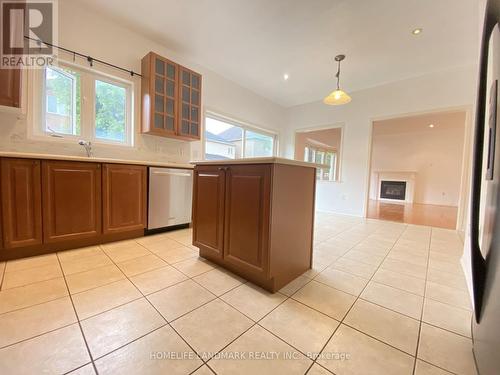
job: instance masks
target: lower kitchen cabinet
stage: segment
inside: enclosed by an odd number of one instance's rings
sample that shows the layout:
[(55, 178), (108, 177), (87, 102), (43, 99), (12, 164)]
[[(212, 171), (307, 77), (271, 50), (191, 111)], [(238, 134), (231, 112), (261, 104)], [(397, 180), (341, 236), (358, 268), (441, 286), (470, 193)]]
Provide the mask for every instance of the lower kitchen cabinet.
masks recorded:
[(219, 258), (223, 258), (223, 246), (224, 218), (225, 197), (224, 193), (225, 189), (225, 173), (224, 168), (205, 167), (201, 166), (195, 170), (195, 174), (193, 190), (193, 222), (197, 223), (193, 230), (193, 242), (194, 246), (203, 247), (204, 251), (208, 253), (213, 257)]
[(225, 261), (258, 277), (265, 277), (268, 271), (268, 259), (269, 231), (271, 192), (271, 165), (234, 165), (226, 169), (225, 228), (224, 235), (224, 257)]
[(226, 164), (205, 162), (195, 166), (193, 200), (193, 244), (200, 249), (200, 255), (259, 285), (268, 290), (275, 292), (306, 271), (311, 267), (314, 213), (315, 179), (315, 167), (277, 163), (257, 164), (231, 164), (228, 160)]
[(101, 164), (88, 162), (42, 161), (42, 180), (43, 214), (44, 243), (53, 243), (71, 240), (77, 240), (100, 236), (102, 232), (101, 171)]
[(104, 164), (102, 176), (103, 190), (103, 234), (117, 233), (130, 231), (143, 230), (146, 226), (147, 188), (147, 167), (143, 166), (112, 164)]
[(42, 211), (41, 188), (41, 178), (40, 163), (38, 160), (22, 159), (2, 159), (0, 164), (1, 176), (1, 199), (3, 230), (3, 248), (8, 249), (29, 246), (38, 245), (42, 243)]

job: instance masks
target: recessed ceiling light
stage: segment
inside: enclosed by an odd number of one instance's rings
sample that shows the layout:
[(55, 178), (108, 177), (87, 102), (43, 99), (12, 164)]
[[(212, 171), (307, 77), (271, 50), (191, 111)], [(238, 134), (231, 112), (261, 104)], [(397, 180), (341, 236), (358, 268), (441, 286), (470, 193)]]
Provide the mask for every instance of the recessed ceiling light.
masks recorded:
[(418, 35), (422, 33), (423, 29), (421, 28), (417, 28), (413, 30), (412, 29), (412, 34), (414, 35)]
[(429, 124), (429, 128), (434, 128), (434, 124)]
[(289, 79), (289, 76), (286, 72), (283, 76), (283, 78), (285, 81)]

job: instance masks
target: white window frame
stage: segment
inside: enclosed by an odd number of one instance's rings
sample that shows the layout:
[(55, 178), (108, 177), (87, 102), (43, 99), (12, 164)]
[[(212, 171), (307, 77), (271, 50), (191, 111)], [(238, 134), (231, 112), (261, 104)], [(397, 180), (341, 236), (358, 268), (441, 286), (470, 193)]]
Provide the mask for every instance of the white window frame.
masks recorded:
[[(134, 82), (127, 80), (76, 64), (65, 61), (59, 61), (57, 66), (51, 67), (57, 70), (58, 68), (67, 68), (79, 73), (81, 77), (80, 131), (80, 135), (46, 132), (45, 125), (46, 102), (45, 93), (45, 69), (31, 69), (28, 73), (28, 81), (30, 96), (28, 100), (28, 121), (30, 125), (28, 128), (28, 138), (35, 140), (39, 140), (59, 142), (64, 143), (73, 143), (81, 139), (88, 140), (94, 143), (122, 147), (134, 147)], [(104, 139), (96, 137), (95, 100), (95, 90), (96, 80), (109, 83), (122, 87), (126, 90), (125, 117), (125, 138), (123, 142)], [(76, 105), (74, 111), (74, 118), (76, 118)]]
[[(209, 118), (223, 122), (238, 127), (242, 129), (242, 140), (241, 157), (242, 159), (249, 158), (255, 158), (253, 157), (245, 157), (246, 145), (246, 130), (250, 131), (255, 132), (262, 134), (266, 136), (272, 137), (273, 143), (272, 155), (267, 157), (277, 157), (278, 147), (278, 134), (269, 130), (260, 128), (249, 124), (242, 121), (233, 119), (224, 115), (219, 114), (211, 111), (205, 111), (204, 116), (204, 128), (202, 132), (202, 144), (203, 160), (206, 156), (206, 140), (205, 135), (206, 123), (206, 119)], [(258, 156), (261, 157), (265, 157), (267, 156)]]
[[(328, 181), (333, 182), (338, 181), (337, 170), (337, 165), (338, 151), (335, 149), (331, 149), (319, 148), (309, 144), (306, 144), (304, 148), (304, 161), (316, 165), (318, 170), (321, 172), (317, 180), (322, 181)], [(332, 160), (332, 164), (326, 164), (325, 161), (327, 153), (333, 154)], [(320, 163), (316, 163), (316, 153), (322, 152), (321, 161)], [(329, 169), (329, 179), (325, 179), (322, 170), (325, 169)], [(308, 153), (309, 155), (309, 150), (312, 151), (311, 160), (309, 160)]]

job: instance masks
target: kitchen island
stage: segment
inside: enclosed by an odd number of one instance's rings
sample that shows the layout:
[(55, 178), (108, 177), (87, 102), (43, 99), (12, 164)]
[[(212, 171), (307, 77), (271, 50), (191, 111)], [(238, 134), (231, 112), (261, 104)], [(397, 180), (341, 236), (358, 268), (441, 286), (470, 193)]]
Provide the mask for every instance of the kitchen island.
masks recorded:
[(194, 162), (193, 221), (193, 245), (199, 248), (201, 256), (223, 267), (270, 291), (275, 292), (311, 268), (313, 239), (315, 188), (315, 168), (308, 163), (286, 159), (272, 157), (216, 161), (206, 161)]

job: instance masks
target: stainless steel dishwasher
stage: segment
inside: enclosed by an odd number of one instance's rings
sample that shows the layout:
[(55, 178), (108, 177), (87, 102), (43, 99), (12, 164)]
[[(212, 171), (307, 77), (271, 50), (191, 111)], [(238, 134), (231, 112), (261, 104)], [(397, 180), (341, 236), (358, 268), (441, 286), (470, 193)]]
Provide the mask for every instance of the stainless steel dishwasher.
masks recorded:
[(161, 228), (190, 223), (192, 214), (193, 171), (188, 169), (178, 169), (149, 167), (149, 187), (148, 210), (148, 230)]

